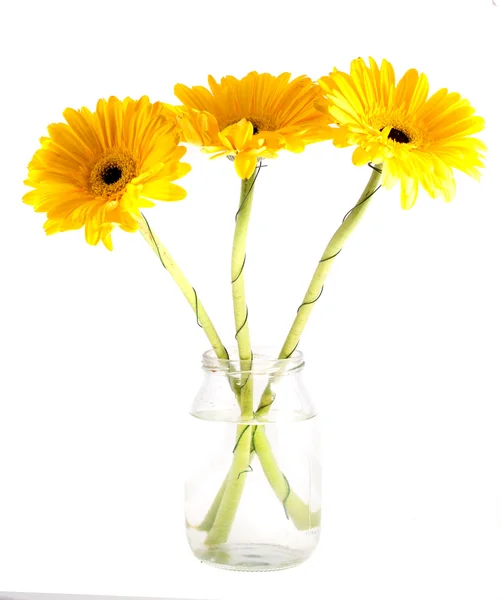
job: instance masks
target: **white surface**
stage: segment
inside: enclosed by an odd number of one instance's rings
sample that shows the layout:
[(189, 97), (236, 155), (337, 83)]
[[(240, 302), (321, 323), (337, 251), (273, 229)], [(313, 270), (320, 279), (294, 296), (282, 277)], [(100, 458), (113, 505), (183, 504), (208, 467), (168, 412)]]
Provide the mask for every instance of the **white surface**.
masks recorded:
[[(29, 593), (0, 592), (0, 600), (113, 600), (111, 599), (118, 600), (117, 596), (82, 595), (70, 594), (51, 594)], [(145, 600), (147, 598), (123, 596), (123, 600)], [(168, 598), (161, 600), (182, 600), (180, 599)]]
[[(2, 200), (0, 254), (2, 261), (0, 419), (0, 590), (235, 600), (318, 597), (345, 600), (501, 600), (502, 528), (501, 290), (502, 212), (500, 186), (501, 151), (499, 13), (489, 2), (392, 2), (242, 3), (212, 2), (5, 2), (2, 10)], [(422, 195), (411, 213), (399, 209), (398, 191), (380, 193), (338, 260), (301, 344), (308, 360), (308, 385), (324, 418), (324, 518), (322, 542), (311, 561), (292, 571), (264, 574), (227, 573), (197, 564), (185, 543), (183, 525), (183, 466), (180, 460), (187, 408), (198, 384), (198, 358), (207, 345), (188, 308), (140, 236), (116, 232), (114, 253), (85, 245), (82, 231), (44, 238), (41, 216), (20, 202), (28, 162), (48, 122), (60, 120), (64, 107), (92, 106), (100, 95), (146, 95), (171, 102), (174, 83), (205, 84), (207, 74), (241, 76), (252, 70), (321, 76), (335, 65), (348, 70), (350, 58), (370, 55), (391, 60), (400, 74), (413, 65), (429, 75), (432, 88), (449, 87), (467, 96), (489, 125), (482, 137), (491, 147), (482, 184), (458, 176), (458, 196), (449, 206)], [(284, 336), (325, 242), (356, 198), (370, 172), (350, 165), (350, 151), (336, 151), (325, 143), (297, 156), (285, 153), (260, 175), (250, 233), (247, 272), (252, 336), (256, 343), (277, 345)], [(148, 210), (150, 222), (184, 268), (227, 341), (231, 339), (229, 254), (239, 184), (228, 161), (210, 161), (193, 148), (188, 155), (194, 171), (182, 181), (190, 195), (184, 202)]]

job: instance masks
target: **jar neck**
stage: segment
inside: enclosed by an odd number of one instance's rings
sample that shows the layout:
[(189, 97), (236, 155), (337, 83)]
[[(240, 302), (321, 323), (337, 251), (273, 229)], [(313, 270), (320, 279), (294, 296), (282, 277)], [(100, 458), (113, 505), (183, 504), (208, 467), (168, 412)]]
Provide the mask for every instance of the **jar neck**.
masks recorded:
[(229, 359), (220, 359), (216, 357), (214, 350), (206, 351), (202, 356), (202, 367), (204, 371), (228, 375), (250, 374), (254, 376), (264, 375), (276, 377), (300, 373), (304, 366), (304, 360), (303, 353), (296, 349), (289, 358), (283, 359), (278, 359), (279, 350), (272, 348), (258, 348), (254, 349), (251, 361), (240, 361), (237, 348), (228, 348)]

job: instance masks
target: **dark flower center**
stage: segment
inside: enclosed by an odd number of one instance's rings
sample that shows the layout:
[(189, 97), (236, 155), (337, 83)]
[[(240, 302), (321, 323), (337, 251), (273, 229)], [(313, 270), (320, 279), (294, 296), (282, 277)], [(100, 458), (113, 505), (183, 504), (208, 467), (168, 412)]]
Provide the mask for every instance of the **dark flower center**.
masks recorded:
[(253, 135), (257, 134), (258, 132), (259, 134), (259, 130), (257, 126), (253, 124)]
[(105, 168), (102, 173), (102, 179), (105, 184), (110, 185), (114, 184), (121, 179), (122, 175), (122, 171), (117, 165), (112, 165)]
[(410, 142), (410, 138), (403, 132), (398, 129), (394, 128), (392, 128), (389, 134), (388, 138), (396, 142), (405, 144)]

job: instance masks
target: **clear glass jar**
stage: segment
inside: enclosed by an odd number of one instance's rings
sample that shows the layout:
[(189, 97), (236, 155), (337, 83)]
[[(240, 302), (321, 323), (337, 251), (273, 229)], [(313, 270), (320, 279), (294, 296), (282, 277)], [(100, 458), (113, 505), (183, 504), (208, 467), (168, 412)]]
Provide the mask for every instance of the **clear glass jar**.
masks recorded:
[(273, 352), (263, 350), (254, 354), (251, 365), (242, 365), (233, 353), (228, 361), (216, 358), (212, 350), (203, 355), (204, 380), (192, 406), (186, 456), (185, 516), (188, 541), (195, 556), (204, 562), (227, 569), (252, 571), (285, 569), (301, 563), (311, 555), (318, 543), (321, 511), (319, 430), (314, 406), (302, 382), (303, 354), (297, 351), (288, 359), (276, 360)]

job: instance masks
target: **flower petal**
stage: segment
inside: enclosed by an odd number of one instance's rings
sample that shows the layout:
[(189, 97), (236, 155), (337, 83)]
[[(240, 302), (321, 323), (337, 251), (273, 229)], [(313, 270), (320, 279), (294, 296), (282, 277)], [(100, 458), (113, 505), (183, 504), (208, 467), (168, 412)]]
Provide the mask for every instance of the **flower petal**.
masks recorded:
[(234, 164), (236, 171), (238, 175), (241, 179), (249, 179), (252, 175), (256, 167), (257, 161), (257, 157), (245, 152), (240, 152), (235, 156)]

